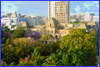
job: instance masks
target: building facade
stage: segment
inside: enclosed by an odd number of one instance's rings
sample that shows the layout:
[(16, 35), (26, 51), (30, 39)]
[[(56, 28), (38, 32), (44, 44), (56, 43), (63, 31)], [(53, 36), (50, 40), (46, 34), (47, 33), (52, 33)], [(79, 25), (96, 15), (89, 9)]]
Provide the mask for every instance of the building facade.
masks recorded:
[[(61, 39), (61, 37), (65, 36), (70, 33), (68, 32), (72, 29), (78, 28), (82, 29), (86, 29), (87, 32), (91, 32), (93, 29), (98, 30), (98, 28), (94, 22), (90, 22), (86, 25), (85, 23), (82, 23), (78, 25), (70, 24), (66, 27), (61, 28), (63, 27), (61, 26), (59, 21), (58, 21), (54, 18), (52, 18), (48, 20), (45, 24), (46, 25), (40, 26), (42, 25), (34, 25), (34, 27), (32, 28), (28, 28), (32, 31), (36, 31), (40, 34), (47, 33), (45, 34), (50, 34), (56, 39)], [(21, 27), (25, 27), (26, 28), (30, 26), (26, 23), (25, 23), (21, 25), (23, 26)], [(92, 25), (92, 27), (89, 26)]]
[(59, 21), (61, 25), (70, 24), (70, 1), (48, 1), (48, 19), (54, 18), (58, 20)]
[(99, 16), (93, 16), (93, 21), (98, 22), (99, 22)]
[(25, 16), (26, 20), (27, 23), (28, 21), (28, 24), (32, 27), (34, 25), (40, 25), (40, 17), (36, 16), (28, 15), (30, 16)]
[(15, 29), (11, 27), (13, 26), (11, 25), (15, 25), (15, 28), (18, 26), (19, 26), (24, 22), (26, 21), (24, 17), (21, 17), (21, 14), (15, 12), (7, 14), (7, 16), (1, 19), (2, 23), (0, 24), (5, 24), (6, 27), (7, 25), (9, 29), (11, 30)]
[(84, 18), (84, 21), (92, 21), (92, 17), (89, 12), (86, 12), (86, 14)]

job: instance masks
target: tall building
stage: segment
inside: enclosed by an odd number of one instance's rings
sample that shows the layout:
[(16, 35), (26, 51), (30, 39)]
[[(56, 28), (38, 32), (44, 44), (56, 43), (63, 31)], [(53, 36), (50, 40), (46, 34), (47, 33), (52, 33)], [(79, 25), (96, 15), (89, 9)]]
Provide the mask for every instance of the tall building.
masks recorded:
[(70, 24), (70, 1), (48, 1), (48, 19), (53, 18), (57, 19), (60, 23), (62, 25), (66, 24)]

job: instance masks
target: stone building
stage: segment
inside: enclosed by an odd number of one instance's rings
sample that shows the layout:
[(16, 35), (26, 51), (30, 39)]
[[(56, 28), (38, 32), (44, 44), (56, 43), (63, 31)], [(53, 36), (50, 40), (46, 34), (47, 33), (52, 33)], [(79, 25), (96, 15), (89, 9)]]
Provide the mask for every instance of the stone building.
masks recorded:
[[(90, 21), (87, 25), (84, 23), (80, 23), (80, 25), (76, 25), (70, 24), (67, 25), (62, 27), (59, 22), (60, 21), (55, 20), (57, 19), (52, 18), (46, 22), (44, 26), (38, 25), (34, 25), (34, 27), (33, 28), (29, 28), (31, 29), (29, 30), (36, 31), (41, 34), (46, 33), (46, 34), (50, 34), (56, 39), (61, 39), (61, 37), (66, 35), (70, 33), (68, 32), (72, 29), (78, 28), (82, 29), (86, 29), (87, 32), (91, 32), (92, 29), (96, 29), (97, 31), (98, 28), (95, 23), (91, 22)], [(26, 22), (25, 24), (24, 22), (24, 25), (22, 24), (23, 27), (29, 27)], [(90, 27), (89, 29), (89, 25), (92, 25), (91, 29)], [(26, 25), (27, 26), (25, 26), (25, 25)]]
[[(63, 27), (60, 25), (59, 21), (56, 20), (56, 19), (52, 18), (46, 22), (44, 26), (40, 26), (40, 25), (34, 25), (34, 27), (29, 29), (33, 31), (37, 31), (38, 33), (43, 34), (43, 33), (46, 33), (46, 34), (51, 34), (54, 38), (56, 38), (56, 39), (60, 39), (62, 36), (65, 36), (66, 34), (68, 34), (69, 31), (70, 31), (70, 29), (73, 29), (74, 27), (73, 24), (69, 24), (69, 25), (67, 25), (67, 27)], [(23, 27), (27, 27), (26, 22), (25, 25), (22, 24)], [(26, 26), (25, 25), (26, 25)]]

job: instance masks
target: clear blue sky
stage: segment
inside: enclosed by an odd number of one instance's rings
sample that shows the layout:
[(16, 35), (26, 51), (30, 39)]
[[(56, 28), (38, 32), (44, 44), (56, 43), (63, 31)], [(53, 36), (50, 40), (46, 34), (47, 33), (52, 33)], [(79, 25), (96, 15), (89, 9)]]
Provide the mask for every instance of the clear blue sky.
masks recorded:
[[(22, 14), (28, 15), (43, 16), (48, 16), (48, 1), (1, 1), (1, 14), (12, 13), (14, 11), (15, 11)], [(73, 15), (82, 15), (86, 14), (87, 11), (97, 13), (95, 14), (99, 14), (99, 1), (70, 1), (70, 14)]]

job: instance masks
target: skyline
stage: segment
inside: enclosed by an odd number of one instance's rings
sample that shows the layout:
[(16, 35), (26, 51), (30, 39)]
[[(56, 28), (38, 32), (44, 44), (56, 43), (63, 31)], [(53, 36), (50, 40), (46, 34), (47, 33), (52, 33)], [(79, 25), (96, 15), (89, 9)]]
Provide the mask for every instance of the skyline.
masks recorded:
[[(22, 14), (22, 15), (25, 14), (23, 15), (28, 15), (43, 16), (48, 16), (48, 1), (26, 1), (28, 2), (24, 1), (1, 1), (1, 14), (12, 13), (14, 11), (15, 11)], [(70, 1), (70, 15), (86, 15), (86, 13), (87, 11), (92, 12), (96, 14), (99, 14), (99, 1)]]

